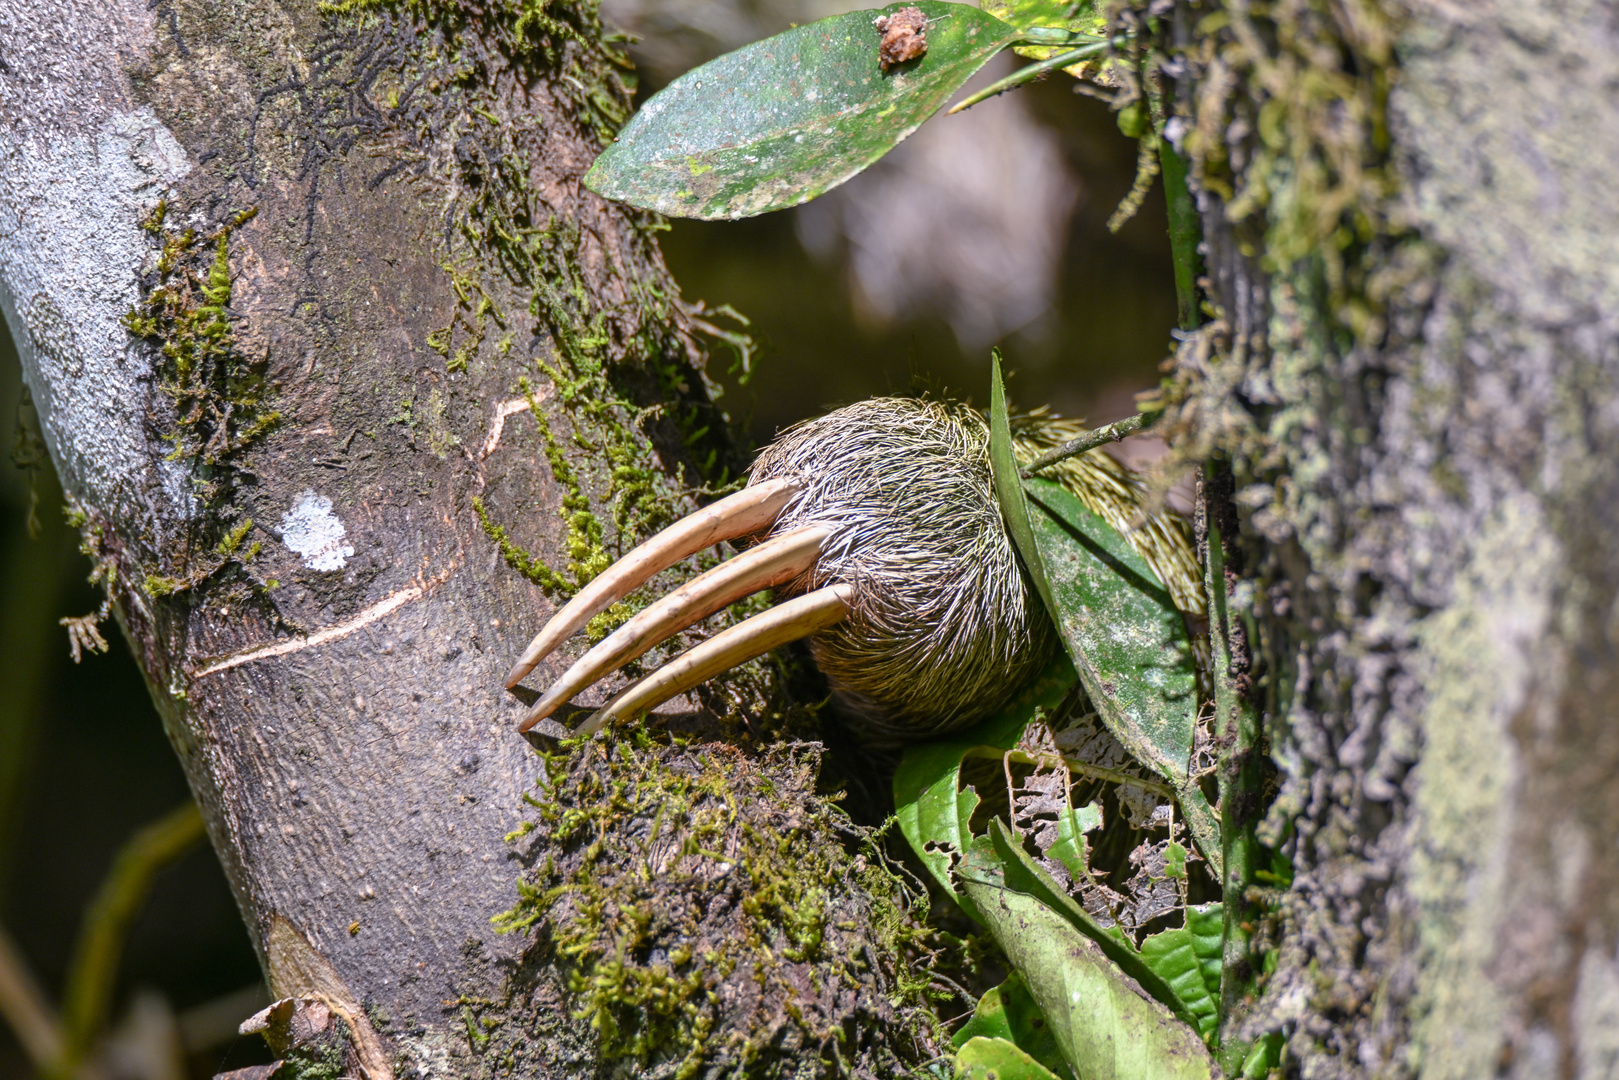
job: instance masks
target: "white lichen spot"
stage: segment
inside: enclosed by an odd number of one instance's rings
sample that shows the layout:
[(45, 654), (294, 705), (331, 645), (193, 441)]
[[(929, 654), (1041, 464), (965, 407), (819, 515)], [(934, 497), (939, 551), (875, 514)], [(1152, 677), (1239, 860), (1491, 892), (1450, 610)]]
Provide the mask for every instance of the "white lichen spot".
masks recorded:
[(347, 532), (343, 524), (332, 511), (332, 500), (311, 490), (305, 490), (281, 520), (279, 529), (283, 543), (302, 557), (304, 567), (319, 571), (342, 570), (348, 558), (354, 555), (353, 547), (343, 543)]

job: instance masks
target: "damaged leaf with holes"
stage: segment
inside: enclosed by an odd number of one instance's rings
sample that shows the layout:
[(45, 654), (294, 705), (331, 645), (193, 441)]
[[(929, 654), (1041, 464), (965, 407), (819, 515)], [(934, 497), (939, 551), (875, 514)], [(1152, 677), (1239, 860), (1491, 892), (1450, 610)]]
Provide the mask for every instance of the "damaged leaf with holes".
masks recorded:
[(1098, 926), (1023, 850), (1018, 838), (996, 820), (988, 837), (977, 839), (959, 871), (960, 885), (1028, 988), (1067, 1064), (1076, 1076), (1152, 1077), (1156, 1080), (1209, 1080), (1213, 1062), (1193, 1022), (1193, 1014), (1174, 989), (1128, 942)]
[(1054, 709), (1068, 697), (1077, 679), (1072, 665), (1066, 656), (1059, 656), (998, 715), (947, 739), (908, 746), (891, 782), (900, 830), (936, 881), (964, 907), (970, 904), (957, 891), (953, 872), (955, 863), (972, 844), (971, 819), (981, 800), (978, 791), (961, 783), (962, 765), (967, 756), (983, 749), (1002, 753), (1015, 747), (1030, 721), (1043, 710)]

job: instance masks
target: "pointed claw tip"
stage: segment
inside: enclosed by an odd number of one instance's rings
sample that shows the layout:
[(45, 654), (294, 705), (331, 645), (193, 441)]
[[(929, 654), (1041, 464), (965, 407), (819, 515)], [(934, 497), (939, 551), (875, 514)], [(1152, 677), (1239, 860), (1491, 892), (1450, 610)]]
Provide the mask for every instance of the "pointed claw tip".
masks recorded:
[(581, 738), (593, 735), (614, 717), (603, 709), (591, 714), (572, 731), (572, 737)]

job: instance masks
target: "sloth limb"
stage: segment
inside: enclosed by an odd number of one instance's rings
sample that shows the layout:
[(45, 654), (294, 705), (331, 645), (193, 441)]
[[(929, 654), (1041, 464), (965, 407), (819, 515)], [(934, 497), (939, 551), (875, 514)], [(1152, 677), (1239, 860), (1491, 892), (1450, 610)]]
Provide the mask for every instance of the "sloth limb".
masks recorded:
[[(994, 713), (1058, 647), (1055, 632), (1025, 575), (1000, 518), (990, 473), (987, 424), (977, 412), (961, 404), (877, 397), (790, 428), (758, 456), (744, 490), (689, 516), (639, 546), (581, 590), (542, 630), (507, 677), (512, 688), (572, 633), (658, 573), (710, 545), (769, 531), (767, 539), (652, 604), (582, 656), (537, 701), (519, 729), (525, 731), (591, 685), (686, 627), (752, 593), (775, 587), (787, 601), (719, 633), (618, 694), (580, 726), (582, 735), (615, 718), (632, 718), (734, 666), (796, 639), (809, 637), (812, 653), (859, 736), (872, 745), (896, 745), (957, 729)], [(1145, 487), (1139, 477), (1103, 454), (1090, 453), (1063, 463), (1050, 473), (1126, 537), (1160, 576), (1184, 613), (1203, 615), (1197, 568), (1184, 523), (1161, 514), (1142, 514)], [(1035, 413), (1015, 422), (1015, 453), (1026, 462), (1079, 432), (1080, 424)]]

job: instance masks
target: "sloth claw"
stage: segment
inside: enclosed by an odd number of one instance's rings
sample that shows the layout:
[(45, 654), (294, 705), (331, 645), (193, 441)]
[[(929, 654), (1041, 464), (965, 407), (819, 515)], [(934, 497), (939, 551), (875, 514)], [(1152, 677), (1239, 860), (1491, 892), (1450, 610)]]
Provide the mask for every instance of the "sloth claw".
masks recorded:
[[(680, 520), (640, 545), (586, 585), (540, 631), (506, 677), (506, 689), (513, 689), (536, 665), (595, 616), (645, 583), (654, 575), (706, 547), (760, 531), (772, 524), (788, 501), (804, 487), (802, 482), (788, 478), (779, 478), (750, 486)], [(523, 731), (539, 718), (532, 716), (524, 724)]]
[(648, 606), (591, 649), (558, 678), (533, 707), (518, 730), (525, 731), (549, 715), (576, 694), (678, 632), (742, 598), (799, 577), (813, 566), (831, 529), (821, 526), (805, 526), (768, 540), (705, 573)]
[(834, 625), (846, 616), (854, 588), (845, 584), (824, 587), (785, 602), (712, 636), (621, 692), (576, 729), (575, 736), (589, 736), (611, 720), (631, 718), (648, 711), (670, 699), (750, 659)]

